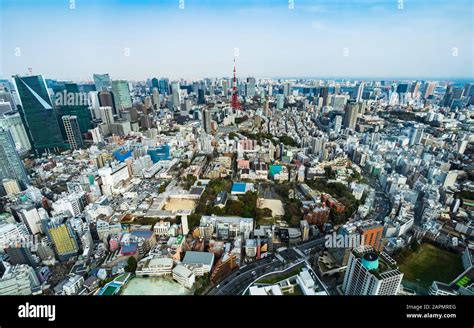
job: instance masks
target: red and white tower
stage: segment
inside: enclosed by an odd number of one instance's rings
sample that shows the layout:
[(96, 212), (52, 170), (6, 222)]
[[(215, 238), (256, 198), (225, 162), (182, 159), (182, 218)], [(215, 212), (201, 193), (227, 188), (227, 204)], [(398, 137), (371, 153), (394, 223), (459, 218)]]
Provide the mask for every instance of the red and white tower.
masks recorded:
[(237, 88), (236, 70), (236, 66), (235, 59), (234, 57), (234, 62), (233, 79), (232, 96), (232, 100), (231, 107), (236, 110), (240, 110), (241, 109), (241, 105), (238, 99)]

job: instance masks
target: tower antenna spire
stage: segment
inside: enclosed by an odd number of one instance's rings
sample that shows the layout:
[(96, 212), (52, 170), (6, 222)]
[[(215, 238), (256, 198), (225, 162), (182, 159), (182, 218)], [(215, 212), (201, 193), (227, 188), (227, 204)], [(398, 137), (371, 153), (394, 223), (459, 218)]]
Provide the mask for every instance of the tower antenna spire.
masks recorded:
[(231, 107), (236, 110), (240, 110), (241, 109), (241, 105), (238, 99), (237, 88), (236, 69), (236, 61), (234, 56), (234, 60), (233, 79), (232, 96), (232, 100)]

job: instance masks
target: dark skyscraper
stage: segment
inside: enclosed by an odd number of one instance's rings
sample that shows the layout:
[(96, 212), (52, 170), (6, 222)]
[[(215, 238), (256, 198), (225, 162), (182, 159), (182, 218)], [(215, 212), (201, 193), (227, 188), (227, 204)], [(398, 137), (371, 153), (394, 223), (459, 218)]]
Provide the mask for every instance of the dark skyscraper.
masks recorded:
[(160, 80), (159, 81), (159, 88), (158, 86), (159, 92), (160, 94), (167, 95), (170, 93), (169, 86), (169, 80), (165, 78)]
[(327, 106), (328, 100), (328, 96), (329, 88), (327, 87), (322, 87), (320, 90), (320, 97), (322, 97), (323, 101), (322, 106)]
[(53, 105), (47, 90), (43, 76), (39, 75), (35, 76), (14, 76), (13, 80), (20, 99), (20, 114), (34, 150), (38, 155), (48, 150), (56, 150), (60, 148), (65, 148), (65, 144), (61, 132), (56, 111), (53, 109)]
[(114, 114), (117, 114), (116, 108), (115, 107), (114, 96), (111, 92), (105, 91), (98, 93), (98, 96), (100, 107), (111, 107)]
[(343, 125), (344, 128), (348, 128), (354, 130), (355, 130), (357, 119), (358, 113), (359, 103), (353, 102), (348, 102), (346, 105), (344, 118)]
[(212, 121), (211, 113), (210, 111), (205, 109), (204, 111), (203, 109), (203, 117), (202, 115), (203, 121), (203, 126), (206, 133), (210, 133), (211, 131), (211, 119)]
[(78, 149), (83, 147), (84, 146), (78, 121), (78, 118), (75, 116), (66, 115), (62, 117), (63, 124), (67, 138), (69, 144), (71, 149)]
[(152, 78), (151, 83), (151, 89), (155, 88), (159, 88), (159, 80), (156, 78)]
[(203, 89), (198, 89), (198, 104), (205, 104), (205, 97), (204, 95), (205, 93)]
[(36, 269), (37, 265), (37, 264), (32, 255), (29, 249), (24, 247), (10, 247), (6, 249), (6, 253), (9, 255), (9, 262), (13, 265), (22, 264), (26, 264)]
[[(62, 117), (67, 115), (76, 116), (79, 127), (82, 134), (88, 133), (86, 132), (93, 127), (91, 123), (92, 119), (91, 111), (89, 109), (88, 96), (85, 92), (81, 93), (80, 94), (78, 85), (72, 83), (70, 84), (66, 84), (63, 93), (64, 102), (58, 106), (58, 113), (60, 117), (60, 122), (62, 129)], [(72, 103), (67, 100), (71, 98), (75, 100)], [(63, 129), (63, 135), (67, 141), (67, 137)]]

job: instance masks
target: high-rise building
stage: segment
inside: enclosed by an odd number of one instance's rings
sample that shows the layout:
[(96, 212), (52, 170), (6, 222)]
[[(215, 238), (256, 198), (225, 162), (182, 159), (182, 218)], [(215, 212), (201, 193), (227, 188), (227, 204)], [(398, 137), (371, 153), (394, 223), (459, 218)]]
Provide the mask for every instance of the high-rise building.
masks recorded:
[(154, 107), (155, 110), (159, 110), (160, 106), (160, 100), (159, 89), (156, 87), (155, 86), (152, 90), (152, 103)]
[(370, 246), (360, 246), (352, 251), (348, 263), (342, 287), (342, 289), (345, 295), (396, 295), (399, 289), (404, 274), (399, 270), (395, 261), (390, 256), (385, 253), (378, 253)]
[(331, 100), (331, 105), (334, 109), (339, 110), (343, 110), (346, 103), (346, 96), (342, 95), (334, 95)]
[(365, 86), (364, 82), (361, 82), (357, 84), (355, 88), (354, 93), (353, 99), (357, 102), (358, 102), (362, 101), (362, 97), (364, 90), (364, 86)]
[[(60, 95), (62, 95), (59, 99), (63, 100), (60, 104), (56, 103), (58, 109), (58, 113), (60, 117), (67, 115), (76, 116), (79, 126), (81, 134), (87, 133), (89, 129), (92, 129), (92, 118), (91, 111), (89, 108), (90, 105), (97, 106), (97, 104), (94, 98), (95, 103), (92, 105), (92, 99), (88, 93), (84, 92), (79, 92), (79, 88), (77, 84), (73, 83), (69, 83), (65, 85), (64, 89)], [(64, 136), (67, 137), (64, 130), (63, 129)], [(61, 123), (61, 127), (63, 127), (62, 122)]]
[(436, 86), (436, 83), (434, 82), (426, 82), (424, 86), (423, 98), (426, 99), (433, 94)]
[(211, 111), (206, 109), (204, 109), (203, 112), (203, 127), (206, 133), (210, 133), (211, 131), (211, 119), (212, 121)]
[(203, 89), (198, 89), (198, 104), (205, 104), (205, 90)]
[(222, 92), (224, 96), (227, 96), (228, 94), (228, 89), (229, 85), (228, 80), (224, 79), (223, 81), (222, 79)]
[(282, 94), (278, 94), (277, 97), (277, 103), (276, 108), (279, 109), (283, 109), (284, 107), (284, 95)]
[(78, 244), (73, 231), (69, 224), (65, 223), (49, 222), (47, 220), (43, 220), (43, 225), (46, 232), (50, 241), (54, 244), (54, 248), (57, 255), (60, 261), (66, 261), (71, 257), (77, 255), (79, 249)]
[(22, 264), (20, 265), (9, 266), (5, 271), (3, 275), (0, 279), (0, 295), (31, 295), (34, 291), (38, 291), (40, 286), (40, 282), (36, 274), (35, 270), (31, 267), (27, 265)]
[(204, 153), (212, 153), (213, 149), (212, 144), (212, 139), (209, 135), (205, 134), (201, 134), (198, 139), (200, 147), (200, 150)]
[(42, 232), (41, 227), (41, 221), (42, 217), (47, 217), (46, 211), (42, 208), (37, 209), (34, 204), (24, 203), (18, 205), (12, 206), (11, 209), (13, 213), (25, 226), (28, 230), (29, 234), (34, 235), (38, 234)]
[(95, 86), (97, 91), (101, 92), (102, 91), (107, 91), (110, 89), (111, 85), (111, 80), (109, 74), (105, 73), (107, 74), (93, 74), (93, 78)]
[(115, 106), (115, 102), (114, 98), (115, 98), (113, 94), (107, 91), (103, 91), (98, 93), (99, 105), (99, 107), (111, 107), (113, 112), (113, 114), (118, 114), (117, 110)]
[(361, 240), (364, 240), (364, 245), (368, 245), (373, 247), (375, 251), (382, 252), (384, 245), (382, 239), (383, 235), (384, 227), (383, 225), (375, 221), (363, 221), (363, 223), (358, 226), (358, 231), (361, 236)]
[(75, 150), (83, 147), (84, 145), (79, 126), (78, 120), (76, 116), (71, 116), (67, 115), (62, 117), (62, 119), (68, 143), (69, 143), (71, 149)]
[(410, 90), (409, 85), (408, 83), (399, 83), (397, 86), (396, 91), (398, 95), (399, 104), (406, 105), (407, 101), (407, 96)]
[(175, 108), (179, 108), (180, 102), (180, 89), (179, 82), (174, 81), (171, 85), (172, 99), (172, 103)]
[(99, 107), (99, 113), (103, 124), (101, 126), (100, 124), (102, 134), (105, 135), (111, 134), (113, 129), (113, 125), (115, 122), (112, 107), (108, 106), (103, 106), (105, 107)]
[(463, 96), (468, 98), (471, 97), (471, 100), (473, 96), (474, 98), (474, 83), (466, 83), (464, 87), (464, 89)]
[(249, 77), (248, 79), (247, 77), (246, 92), (246, 96), (250, 98), (254, 97), (256, 93), (256, 82), (255, 78), (251, 77)]
[(337, 135), (340, 131), (342, 126), (342, 117), (341, 115), (337, 115), (336, 117), (335, 115), (334, 122), (334, 130), (336, 134), (337, 132)]
[(419, 92), (420, 86), (421, 83), (418, 81), (414, 83), (411, 86), (411, 90), (410, 90), (412, 97), (412, 98), (416, 98), (417, 97)]
[(321, 86), (320, 93), (320, 97), (322, 97), (322, 106), (327, 106), (328, 104), (328, 98), (329, 88), (326, 86), (322, 87)]
[(285, 96), (289, 96), (290, 92), (290, 83), (288, 82), (286, 83), (284, 83), (283, 86), (283, 95)]
[(159, 80), (159, 90), (160, 94), (167, 95), (170, 93), (169, 86), (169, 80), (165, 78)]
[(356, 125), (357, 121), (359, 103), (352, 102), (348, 102), (346, 105), (344, 118), (343, 125), (344, 128), (348, 128), (354, 130), (355, 130)]
[(7, 179), (13, 179), (19, 182), (22, 187), (24, 188), (29, 184), (29, 180), (23, 163), (18, 154), (16, 150), (15, 144), (10, 132), (0, 127), (0, 180)]
[(53, 108), (51, 100), (43, 76), (38, 75), (36, 76), (14, 76), (13, 81), (19, 96), (20, 104), (20, 108), (19, 112), (29, 137), (31, 145), (36, 153), (39, 154), (49, 150), (57, 150), (66, 147), (61, 131), (56, 112)]
[(0, 120), (0, 127), (10, 132), (14, 141), (17, 152), (21, 155), (31, 150), (31, 146), (26, 130), (19, 113), (17, 112), (11, 112), (3, 114)]
[(113, 114), (112, 107), (108, 106), (100, 106), (99, 109), (101, 116), (102, 122), (107, 124), (110, 125), (114, 123), (115, 123), (114, 117)]
[(112, 82), (112, 90), (114, 95), (115, 105), (117, 111), (121, 111), (132, 107), (132, 103), (129, 86), (127, 81), (123, 80), (117, 80)]
[(37, 267), (37, 263), (33, 257), (32, 253), (31, 252), (28, 248), (19, 246), (14, 246), (12, 247), (8, 247), (6, 250), (7, 255), (8, 253), (9, 258), (9, 262), (13, 265), (25, 264), (35, 268)]
[(151, 87), (152, 89), (157, 88), (159, 88), (159, 80), (156, 78), (152, 78), (151, 81)]
[(417, 125), (414, 125), (410, 130), (410, 140), (409, 145), (412, 146), (420, 143), (423, 137), (424, 130), (421, 126)]

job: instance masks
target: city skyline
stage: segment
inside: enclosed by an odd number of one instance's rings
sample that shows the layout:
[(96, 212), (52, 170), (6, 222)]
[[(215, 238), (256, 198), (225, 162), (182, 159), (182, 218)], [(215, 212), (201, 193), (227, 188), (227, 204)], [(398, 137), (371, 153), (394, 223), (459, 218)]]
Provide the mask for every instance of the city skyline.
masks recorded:
[(200, 2), (192, 1), (104, 1), (100, 5), (91, 0), (71, 1), (45, 1), (40, 5), (28, 0), (13, 1), (1, 0), (2, 11), (0, 77), (9, 78), (15, 74), (25, 74), (31, 67), (34, 73), (57, 79), (90, 80), (93, 72), (108, 72), (116, 79), (142, 80), (154, 76), (190, 79), (231, 76), (234, 47), (239, 49), (237, 76), (280, 77), (360, 78), (471, 79), (474, 74), (472, 56), (472, 5), (468, 0), (453, 4), (448, 1), (377, 1), (373, 0), (341, 1), (231, 1), (224, 4), (213, 1)]

